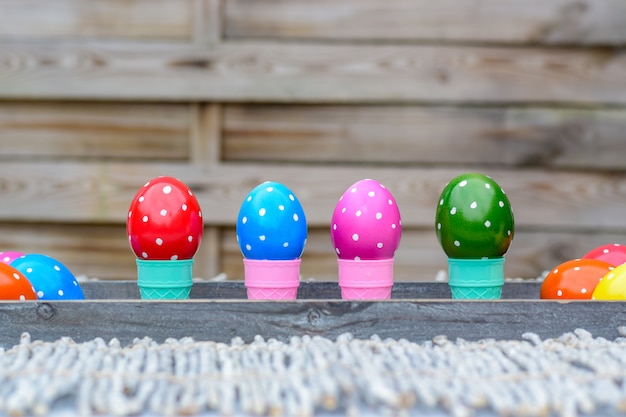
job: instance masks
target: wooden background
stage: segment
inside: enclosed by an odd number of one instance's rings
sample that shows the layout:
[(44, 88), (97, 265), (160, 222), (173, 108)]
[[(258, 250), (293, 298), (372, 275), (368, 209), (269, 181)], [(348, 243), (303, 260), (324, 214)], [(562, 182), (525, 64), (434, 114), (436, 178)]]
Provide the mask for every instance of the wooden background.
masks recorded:
[(242, 258), (235, 241), (234, 224), (239, 207), (249, 189), (266, 180), (282, 181), (299, 196), (309, 220), (310, 236), (302, 264), (303, 277), (336, 280), (336, 260), (327, 229), (336, 200), (349, 185), (362, 178), (376, 178), (395, 195), (403, 215), (404, 235), (395, 259), (397, 280), (432, 280), (447, 264), (434, 233), (435, 205), (445, 183), (460, 172), (479, 171), (491, 175), (508, 192), (516, 217), (516, 235), (507, 257), (506, 276), (532, 278), (568, 259), (578, 257), (599, 244), (626, 241), (626, 1), (620, 0), (163, 0), (0, 0), (0, 249), (45, 253), (65, 263), (75, 274), (108, 279), (135, 279), (134, 259), (125, 234), (125, 215), (135, 191), (153, 176), (176, 175), (198, 193), (207, 229), (193, 274), (206, 279), (224, 271), (232, 279), (242, 279)]

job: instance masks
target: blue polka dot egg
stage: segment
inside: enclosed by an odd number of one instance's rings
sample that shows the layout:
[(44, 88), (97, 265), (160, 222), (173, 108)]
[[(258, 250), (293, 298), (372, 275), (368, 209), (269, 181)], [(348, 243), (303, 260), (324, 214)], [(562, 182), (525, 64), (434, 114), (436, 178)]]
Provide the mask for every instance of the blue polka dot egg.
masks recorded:
[(303, 252), (307, 237), (307, 225), (304, 211), (300, 203), (292, 191), (282, 184), (275, 182), (266, 182), (254, 188), (244, 200), (239, 212), (236, 227), (237, 238), (240, 249), (245, 258), (260, 260), (293, 260), (299, 258)]
[(82, 290), (78, 282), (69, 269), (57, 260), (48, 256), (40, 254), (28, 254), (14, 260), (10, 265), (20, 271), (31, 283), (37, 295), (40, 300), (80, 300), (85, 298)]

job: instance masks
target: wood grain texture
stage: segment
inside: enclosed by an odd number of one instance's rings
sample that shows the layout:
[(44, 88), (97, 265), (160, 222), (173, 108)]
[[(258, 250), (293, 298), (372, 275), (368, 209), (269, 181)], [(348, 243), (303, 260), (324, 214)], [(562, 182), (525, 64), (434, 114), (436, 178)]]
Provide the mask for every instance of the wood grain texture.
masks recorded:
[[(442, 190), (448, 181), (466, 170), (461, 168), (407, 168), (267, 165), (257, 164), (223, 164), (213, 167), (201, 167), (186, 164), (166, 163), (65, 162), (61, 163), (8, 161), (0, 163), (0, 188), (10, 204), (0, 205), (0, 221), (49, 221), (79, 223), (124, 223), (129, 203), (139, 187), (152, 178), (162, 175), (175, 176), (188, 184), (197, 196), (202, 207), (206, 225), (233, 225), (243, 199), (252, 188), (269, 179), (283, 183), (296, 192), (306, 212), (309, 225), (326, 227), (339, 197), (353, 183), (364, 178), (373, 178), (386, 185), (395, 197), (402, 213), (403, 225), (408, 228), (429, 228), (433, 225), (435, 208)], [(575, 173), (563, 171), (528, 170), (508, 170), (485, 168), (482, 172), (489, 175), (501, 185), (508, 195), (515, 213), (516, 225), (522, 227), (620, 232), (626, 230), (626, 179), (621, 173)]]
[(190, 105), (180, 104), (152, 104), (40, 102), (0, 102), (0, 146), (2, 150), (0, 160), (31, 159), (71, 159), (154, 160), (184, 160), (190, 158), (189, 136), (194, 122)]
[(107, 341), (115, 336), (124, 345), (136, 338), (149, 337), (160, 343), (169, 338), (191, 337), (195, 339), (229, 343), (233, 337), (240, 337), (246, 342), (251, 342), (256, 335), (288, 342), (291, 336), (316, 335), (334, 338), (348, 331), (358, 338), (368, 338), (375, 334), (382, 338), (402, 338), (415, 342), (424, 342), (442, 334), (453, 340), (458, 337), (468, 340), (478, 340), (486, 338), (505, 339), (520, 339), (525, 332), (534, 332), (543, 338), (556, 337), (579, 328), (584, 328), (595, 336), (610, 339), (619, 338), (618, 329), (626, 319), (623, 303), (582, 301), (572, 302), (502, 300), (498, 301), (406, 300), (370, 302), (356, 302), (337, 300), (300, 300), (288, 302), (270, 302), (241, 300), (209, 301), (105, 301), (92, 300), (57, 302), (0, 302), (0, 320), (3, 324), (3, 330), (0, 334), (0, 347), (8, 348), (18, 343), (22, 332), (29, 332), (35, 340), (53, 341), (61, 337), (70, 337), (79, 342), (101, 337)]
[(433, 164), (446, 165), (459, 164), (480, 166), (497, 165), (522, 167), (537, 166), (563, 169), (626, 170), (622, 154), (626, 140), (626, 112), (622, 109), (584, 109), (537, 107), (533, 108), (505, 107), (401, 106), (333, 106), (251, 105), (228, 105), (224, 107), (223, 156), (227, 161), (322, 162), (373, 164), (403, 164), (412, 165)]
[(192, 22), (193, 11), (192, 0), (185, 0), (173, 2), (168, 0), (94, 0), (87, 2), (79, 0), (57, 0), (53, 2), (42, 0), (0, 0), (0, 40), (7, 39), (42, 38), (105, 38), (137, 40), (190, 40), (193, 31)]
[(626, 96), (621, 92), (626, 79), (626, 54), (620, 49), (523, 48), (410, 45), (366, 45), (298, 44), (263, 42), (222, 43), (212, 48), (188, 48), (169, 45), (75, 44), (4, 43), (0, 45), (0, 98), (130, 100), (196, 101), (331, 102), (396, 102), (401, 103), (427, 101), (498, 102), (556, 102), (626, 104)]
[(477, 0), (389, 0), (382, 3), (375, 0), (298, 0), (294, 1), (268, 0), (228, 0), (225, 4), (225, 33), (228, 38), (270, 38), (281, 39), (385, 41), (424, 41), (561, 44), (622, 44), (626, 39), (626, 5), (621, 0)]

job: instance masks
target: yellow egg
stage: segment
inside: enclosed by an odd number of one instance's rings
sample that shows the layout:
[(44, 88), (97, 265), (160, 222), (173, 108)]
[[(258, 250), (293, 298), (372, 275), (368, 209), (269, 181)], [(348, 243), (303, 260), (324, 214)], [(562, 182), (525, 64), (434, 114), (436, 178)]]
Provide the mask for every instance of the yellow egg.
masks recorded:
[(626, 264), (623, 264), (608, 273), (600, 280), (593, 293), (592, 300), (626, 300)]

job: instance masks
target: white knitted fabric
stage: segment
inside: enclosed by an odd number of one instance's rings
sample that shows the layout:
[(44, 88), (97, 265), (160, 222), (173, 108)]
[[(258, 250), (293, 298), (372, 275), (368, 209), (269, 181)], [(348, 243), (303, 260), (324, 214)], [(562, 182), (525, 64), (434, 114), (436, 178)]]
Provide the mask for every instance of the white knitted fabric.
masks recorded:
[(483, 340), (474, 342), (461, 340), (451, 341), (442, 336), (424, 343), (413, 343), (405, 340), (357, 339), (346, 333), (335, 340), (319, 337), (294, 337), (287, 343), (259, 338), (248, 344), (237, 338), (229, 344), (197, 341), (187, 338), (159, 343), (149, 339), (138, 339), (128, 346), (122, 346), (115, 338), (107, 344), (102, 338), (78, 344), (67, 337), (53, 342), (31, 341), (29, 334), (24, 334), (20, 343), (12, 348), (0, 351), (0, 416), (47, 415), (60, 403), (68, 404), (79, 415), (100, 414), (122, 416), (146, 414), (171, 416), (204, 413), (231, 415), (309, 416), (327, 413), (355, 416), (364, 410), (381, 415), (412, 415), (417, 410), (441, 410), (455, 417), (467, 417), (478, 411), (505, 416), (545, 416), (552, 414), (569, 417), (579, 414), (626, 412), (626, 337), (611, 341), (593, 337), (583, 329), (544, 341), (530, 332), (518, 341)]

